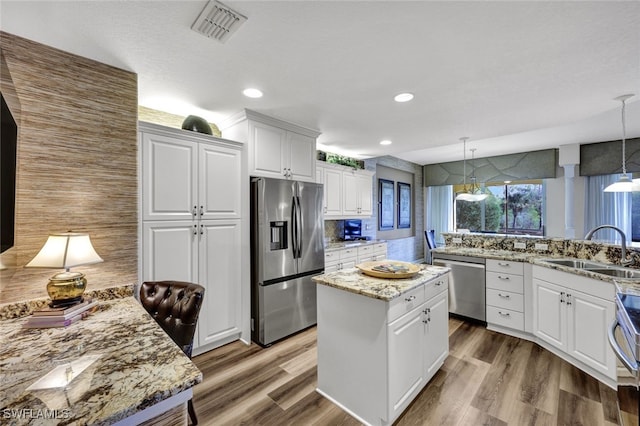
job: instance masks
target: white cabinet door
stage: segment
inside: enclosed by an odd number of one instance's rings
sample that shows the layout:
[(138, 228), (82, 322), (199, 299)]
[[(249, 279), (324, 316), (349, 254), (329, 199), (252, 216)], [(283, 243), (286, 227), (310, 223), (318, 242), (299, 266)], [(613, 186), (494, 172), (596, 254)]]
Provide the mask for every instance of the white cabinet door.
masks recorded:
[(564, 288), (538, 279), (533, 279), (534, 293), (534, 334), (538, 337), (556, 347), (566, 352), (567, 350), (567, 344), (566, 307), (564, 302), (566, 295)]
[(252, 152), (250, 156), (252, 162), (250, 172), (252, 175), (278, 178), (284, 178), (288, 165), (288, 153), (286, 149), (287, 143), (287, 131), (283, 129), (263, 123), (250, 121), (249, 126), (250, 137), (252, 141), (251, 146)]
[(423, 340), (424, 336), (423, 310), (425, 305), (423, 304), (388, 325), (388, 338), (389, 368), (388, 372), (389, 394), (389, 409), (391, 413), (391, 418), (395, 418), (397, 413), (404, 408), (404, 404), (410, 400), (422, 387), (423, 382), (424, 350)]
[(292, 132), (287, 132), (288, 154), (288, 161), (287, 161), (291, 179), (314, 182), (315, 180), (316, 142), (315, 138)]
[(607, 337), (608, 327), (615, 318), (615, 303), (579, 292), (570, 292), (566, 297), (568, 316), (569, 337), (568, 350), (571, 355), (579, 360), (605, 374), (612, 379), (617, 379), (615, 356), (610, 348)]
[(145, 222), (143, 228), (143, 264), (142, 281), (174, 280), (199, 283), (197, 266), (198, 262), (198, 234), (196, 222), (192, 221), (156, 221), (152, 222)]
[(338, 170), (326, 168), (327, 169), (323, 169), (324, 177), (324, 191), (323, 195), (324, 201), (324, 212), (325, 216), (338, 216), (342, 215), (343, 208), (342, 207), (342, 172)]
[(142, 133), (142, 142), (143, 158), (142, 177), (143, 185), (142, 192), (143, 220), (188, 220), (193, 219), (193, 211), (197, 203), (197, 144), (190, 141), (183, 141), (176, 138), (146, 133)]
[(426, 302), (425, 306), (426, 324), (426, 334), (424, 343), (425, 347), (425, 373), (427, 380), (435, 374), (442, 364), (448, 355), (449, 351), (448, 322), (448, 292), (444, 291)]
[(359, 214), (363, 216), (371, 216), (373, 212), (372, 191), (373, 191), (372, 182), (372, 177), (369, 175), (357, 174), (357, 180), (359, 203)]
[(220, 341), (234, 335), (239, 335), (241, 331), (241, 279), (242, 275), (241, 260), (241, 229), (240, 220), (200, 221), (200, 229), (199, 274), (201, 279), (201, 283), (205, 288), (205, 294), (198, 325), (198, 342), (200, 346)]
[(233, 218), (240, 218), (242, 214), (242, 203), (241, 196), (243, 192), (242, 187), (242, 150), (216, 145), (200, 144), (198, 157), (200, 176), (199, 182), (198, 213), (200, 219)]
[(343, 172), (342, 176), (343, 186), (342, 200), (343, 212), (344, 215), (348, 215), (357, 216), (359, 213), (359, 189), (357, 176), (351, 172)]

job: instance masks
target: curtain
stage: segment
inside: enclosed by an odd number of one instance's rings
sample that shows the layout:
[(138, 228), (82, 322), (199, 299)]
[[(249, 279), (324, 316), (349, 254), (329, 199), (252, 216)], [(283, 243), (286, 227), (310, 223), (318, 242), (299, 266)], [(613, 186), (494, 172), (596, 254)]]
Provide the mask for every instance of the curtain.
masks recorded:
[[(628, 242), (631, 242), (632, 236), (631, 193), (608, 193), (603, 191), (607, 186), (617, 181), (621, 174), (610, 175), (590, 176), (586, 178), (585, 193), (585, 227), (584, 234), (588, 233), (591, 229), (604, 224), (613, 225), (619, 228), (624, 232)], [(618, 243), (621, 241), (620, 235), (615, 231), (610, 229), (603, 229), (594, 234), (593, 239), (597, 240), (612, 241)]]
[(427, 187), (426, 206), (425, 214), (426, 216), (426, 230), (434, 229), (436, 244), (440, 246), (444, 245), (443, 232), (451, 232), (453, 229), (453, 186), (449, 185), (437, 186)]

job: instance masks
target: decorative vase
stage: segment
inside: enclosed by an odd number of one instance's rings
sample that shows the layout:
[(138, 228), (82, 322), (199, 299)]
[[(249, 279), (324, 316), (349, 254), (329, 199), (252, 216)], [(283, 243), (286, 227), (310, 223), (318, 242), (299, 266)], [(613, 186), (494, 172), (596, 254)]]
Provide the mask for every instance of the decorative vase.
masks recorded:
[(185, 118), (182, 124), (182, 129), (206, 134), (211, 135), (213, 134), (211, 127), (207, 121), (203, 118), (194, 115), (190, 115)]

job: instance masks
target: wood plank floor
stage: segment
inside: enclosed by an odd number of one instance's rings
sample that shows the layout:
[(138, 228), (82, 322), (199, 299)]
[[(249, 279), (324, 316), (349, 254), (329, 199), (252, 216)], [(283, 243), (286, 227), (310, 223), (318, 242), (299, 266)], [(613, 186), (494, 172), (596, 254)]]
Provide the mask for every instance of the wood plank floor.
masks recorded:
[[(620, 387), (617, 393), (534, 343), (490, 331), (483, 327), (456, 319), (449, 319), (450, 355), (441, 369), (397, 421), (395, 425), (612, 425), (638, 425), (638, 393), (634, 388)], [(255, 344), (247, 346), (240, 342), (235, 342), (193, 358), (204, 375), (204, 381), (194, 388), (194, 403), (201, 425), (357, 425), (361, 424), (332, 403), (315, 392), (316, 380), (316, 329), (312, 328), (265, 349)]]

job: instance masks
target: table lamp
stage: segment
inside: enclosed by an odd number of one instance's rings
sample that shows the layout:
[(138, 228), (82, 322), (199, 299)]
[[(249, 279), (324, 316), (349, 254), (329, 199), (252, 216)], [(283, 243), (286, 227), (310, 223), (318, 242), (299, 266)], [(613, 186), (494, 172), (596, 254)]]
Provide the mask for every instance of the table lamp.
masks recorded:
[(56, 268), (65, 268), (64, 272), (57, 273), (48, 280), (47, 291), (52, 301), (51, 307), (59, 307), (72, 305), (82, 300), (82, 295), (87, 285), (87, 281), (83, 273), (77, 272), (70, 272), (70, 268), (83, 265), (98, 263), (103, 261), (93, 248), (88, 234), (82, 233), (68, 232), (50, 235), (40, 251), (25, 267)]

